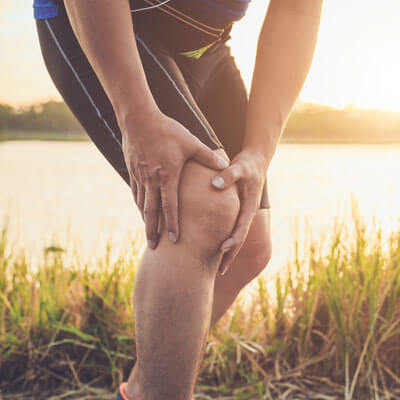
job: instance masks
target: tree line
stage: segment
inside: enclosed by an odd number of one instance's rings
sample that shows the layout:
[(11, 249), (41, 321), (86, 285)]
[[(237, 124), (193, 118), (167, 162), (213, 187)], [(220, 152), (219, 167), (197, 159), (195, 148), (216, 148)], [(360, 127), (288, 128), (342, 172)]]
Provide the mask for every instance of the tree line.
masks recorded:
[(21, 108), (15, 108), (6, 104), (0, 104), (0, 132), (16, 131), (37, 132), (46, 132), (63, 133), (68, 132), (83, 133), (83, 129), (64, 102), (50, 101)]
[[(325, 106), (313, 104), (303, 104), (293, 111), (286, 125), (283, 135), (283, 142), (306, 142), (313, 143), (317, 142), (342, 143), (400, 143), (400, 113), (378, 110), (362, 110), (350, 106), (343, 109), (337, 109)], [(71, 132), (84, 135), (84, 131), (64, 102), (49, 101), (21, 108), (15, 108), (6, 104), (0, 104), (0, 132), (24, 132), (26, 136), (42, 133), (63, 134)]]
[(292, 113), (285, 127), (284, 138), (288, 141), (329, 142), (348, 143), (400, 143), (400, 112), (387, 111), (372, 109), (358, 109), (352, 105), (342, 109), (337, 109), (325, 106), (313, 104), (304, 104)]

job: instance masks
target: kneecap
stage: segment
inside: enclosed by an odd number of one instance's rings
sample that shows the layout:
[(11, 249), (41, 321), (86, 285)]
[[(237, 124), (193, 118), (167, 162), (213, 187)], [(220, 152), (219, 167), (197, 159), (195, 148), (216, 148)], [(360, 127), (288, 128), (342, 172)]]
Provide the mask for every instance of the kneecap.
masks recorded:
[(236, 221), (240, 206), (237, 187), (235, 184), (223, 190), (215, 189), (211, 184), (212, 178), (218, 173), (197, 163), (188, 163), (181, 184), (180, 197), (181, 233), (195, 240), (200, 245), (212, 249), (219, 249), (220, 244), (229, 236), (233, 229)]

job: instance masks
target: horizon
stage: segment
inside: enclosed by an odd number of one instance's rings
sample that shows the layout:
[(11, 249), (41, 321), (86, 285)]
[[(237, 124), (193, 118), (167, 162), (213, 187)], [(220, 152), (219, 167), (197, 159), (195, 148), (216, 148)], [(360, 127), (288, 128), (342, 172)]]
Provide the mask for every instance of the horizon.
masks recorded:
[[(355, 112), (361, 111), (362, 112), (374, 112), (389, 113), (400, 114), (400, 107), (398, 110), (394, 109), (390, 109), (369, 107), (361, 107), (354, 104), (347, 104), (343, 106), (337, 106), (326, 104), (310, 102), (304, 102), (299, 99), (291, 112), (301, 112), (305, 109), (310, 106), (317, 108), (324, 108), (337, 111), (350, 112), (354, 111)], [(0, 100), (0, 106), (11, 106), (15, 111), (19, 112), (23, 112), (31, 107), (40, 106), (48, 102), (66, 103), (62, 98), (52, 97), (48, 97), (50, 98), (37, 99), (30, 102), (14, 104)]]
[[(400, 103), (397, 96), (400, 91), (400, 79), (397, 71), (400, 64), (400, 55), (395, 50), (397, 45), (396, 38), (400, 36), (400, 27), (397, 23), (397, 16), (400, 9), (400, 4), (394, 0), (382, 0), (377, 8), (374, 0), (325, 0), (319, 36), (313, 64), (298, 101), (298, 106), (305, 102), (341, 109), (352, 107), (363, 110), (400, 111)], [(0, 66), (0, 103), (4, 103), (17, 107), (44, 102), (50, 100), (62, 100), (47, 73), (41, 56), (32, 13), (32, 0), (1, 0), (0, 31), (0, 49), (3, 60)], [(268, 2), (263, 0), (253, 0), (246, 16), (233, 27), (231, 44), (232, 50), (248, 87), (251, 80), (257, 37)], [(19, 57), (22, 52), (23, 58)]]

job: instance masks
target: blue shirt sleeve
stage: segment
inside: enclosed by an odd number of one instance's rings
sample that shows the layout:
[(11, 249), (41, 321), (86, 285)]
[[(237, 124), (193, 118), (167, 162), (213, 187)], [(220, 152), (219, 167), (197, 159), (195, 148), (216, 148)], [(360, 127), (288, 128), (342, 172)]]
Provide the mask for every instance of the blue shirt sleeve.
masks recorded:
[(37, 19), (43, 19), (52, 18), (57, 16), (59, 12), (59, 8), (58, 7), (53, 1), (49, 0), (34, 0), (33, 4), (34, 14), (34, 18)]

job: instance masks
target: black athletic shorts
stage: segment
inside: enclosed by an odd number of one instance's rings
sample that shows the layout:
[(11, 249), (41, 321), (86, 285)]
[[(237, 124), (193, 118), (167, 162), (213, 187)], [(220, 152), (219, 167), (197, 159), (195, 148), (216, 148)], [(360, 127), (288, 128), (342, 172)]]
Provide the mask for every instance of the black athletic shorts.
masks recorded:
[[(231, 27), (211, 27), (173, 8), (173, 0), (170, 1), (168, 9), (155, 9), (132, 13), (136, 42), (149, 86), (156, 103), (162, 112), (178, 121), (211, 149), (223, 148), (231, 159), (241, 151), (244, 134), (248, 95), (240, 73), (226, 43), (230, 37), (229, 32)], [(58, 17), (36, 21), (42, 54), (48, 71), (56, 87), (67, 105), (84, 128), (97, 147), (129, 186), (129, 177), (121, 147), (121, 133), (111, 104), (80, 46), (73, 32), (64, 8), (62, 7)], [(179, 53), (198, 49), (213, 43), (199, 58), (191, 58)], [(260, 204), (260, 208), (270, 208), (266, 182)], [(135, 0), (135, 9), (149, 5), (143, 0)]]

